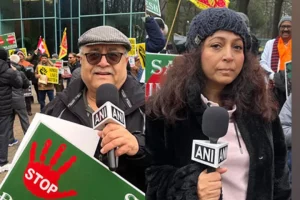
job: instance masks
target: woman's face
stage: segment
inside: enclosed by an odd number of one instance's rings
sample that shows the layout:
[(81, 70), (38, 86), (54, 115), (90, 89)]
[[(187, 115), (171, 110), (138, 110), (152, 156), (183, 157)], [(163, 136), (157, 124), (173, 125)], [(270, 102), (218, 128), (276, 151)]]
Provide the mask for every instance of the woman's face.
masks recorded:
[(219, 30), (211, 36), (206, 38), (204, 42), (201, 56), (202, 66), (203, 71), (208, 80), (207, 84), (211, 86), (224, 88), (228, 84), (229, 84), (238, 76), (241, 71), (244, 61), (244, 54), (243, 50), (244, 48), (243, 41), (241, 37), (231, 32), (227, 31)]

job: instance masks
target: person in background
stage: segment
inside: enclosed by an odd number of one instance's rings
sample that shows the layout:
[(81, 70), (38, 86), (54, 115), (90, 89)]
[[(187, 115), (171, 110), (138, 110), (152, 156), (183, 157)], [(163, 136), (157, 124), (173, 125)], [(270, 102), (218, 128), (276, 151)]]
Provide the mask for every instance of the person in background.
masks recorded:
[[(235, 11), (227, 8), (209, 8), (196, 15), (191, 22), (187, 38), (187, 53), (177, 57), (170, 68), (160, 89), (147, 100), (146, 107), (146, 149), (152, 160), (151, 166), (146, 170), (147, 189), (146, 200), (164, 200), (168, 199), (189, 200), (243, 200), (250, 199), (269, 200), (274, 199), (291, 200), (291, 188), (289, 182), (285, 139), (276, 108), (271, 95), (265, 86), (265, 74), (256, 57), (250, 52), (251, 46), (251, 37), (243, 20)], [(215, 172), (208, 173), (206, 165), (195, 162), (191, 158), (193, 140), (206, 140), (210, 139), (202, 132), (202, 120), (204, 111), (209, 107), (222, 107), (227, 110), (230, 119), (227, 132), (224, 137), (219, 138), (218, 142), (228, 142), (227, 159)]]
[[(32, 80), (32, 76), (34, 75), (34, 65), (26, 60), (26, 56), (25, 56), (24, 52), (18, 49), (13, 53), (17, 55), (18, 55), (20, 59), (19, 63), (17, 63), (18, 65), (23, 66), (26, 70), (26, 77), (30, 80)], [(25, 98), (27, 114), (30, 116), (32, 115), (32, 110), (31, 105), (33, 102), (33, 96), (26, 96)], [(29, 84), (31, 84), (30, 82)]]
[(162, 30), (157, 22), (154, 17), (148, 16), (145, 19), (145, 29), (147, 33), (146, 39), (145, 42), (146, 48), (146, 52), (155, 53), (162, 51), (165, 46), (166, 42), (166, 40)]
[(292, 176), (291, 178), (292, 170), (292, 94), (290, 94), (288, 98), (284, 104), (279, 114), (281, 123), (285, 137), (286, 144), (288, 149), (288, 164), (290, 172), (290, 182), (292, 185)]
[(34, 87), (36, 94), (38, 102), (39, 103), (40, 103), (39, 99), (38, 88), (38, 80), (35, 76), (35, 75), (34, 71), (35, 73), (38, 63), (40, 62), (40, 58), (41, 54), (39, 50), (37, 49), (33, 51), (32, 55), (27, 57), (26, 60), (32, 64), (33, 64), (33, 72), (31, 76), (32, 77), (28, 79), (31, 80), (32, 84)]
[[(81, 65), (77, 58), (77, 54), (73, 52), (70, 52), (68, 55), (68, 65), (70, 69), (71, 74), (73, 74), (73, 71), (77, 69), (78, 67), (79, 69)], [(67, 88), (70, 83), (71, 79), (71, 78), (68, 78), (67, 84)]]
[(279, 112), (286, 100), (286, 94), (285, 87), (280, 87), (285, 84), (283, 76), (284, 78), (285, 70), (285, 63), (292, 61), (292, 17), (286, 15), (281, 18), (278, 25), (279, 32), (279, 36), (275, 38), (268, 41), (267, 42), (262, 53), (260, 62), (261, 66), (267, 73), (270, 84), (270, 88), (273, 92), (274, 96), (275, 96), (278, 103)]
[[(23, 83), (21, 88), (12, 88), (12, 104), (13, 112), (11, 120), (9, 125), (11, 128), (10, 127), (9, 141), (9, 145), (10, 147), (18, 143), (18, 141), (14, 136), (14, 126), (15, 116), (17, 113), (24, 134), (26, 133), (30, 123), (29, 122), (29, 118), (27, 114), (25, 99), (24, 94), (24, 89), (27, 89), (30, 85), (30, 83), (28, 79), (23, 71), (20, 71), (20, 72), (22, 79), (22, 83)], [(20, 63), (20, 57), (14, 54), (10, 56), (10, 62), (11, 66), (16, 68), (18, 69), (22, 69), (20, 68), (24, 67), (17, 64)]]
[[(55, 89), (56, 91), (56, 95), (58, 92), (62, 92), (64, 90), (63, 79), (61, 74), (59, 74), (59, 82), (58, 84), (54, 84)], [(58, 54), (54, 53), (53, 55), (52, 53), (52, 59), (54, 59), (58, 60)]]
[(0, 47), (0, 173), (6, 171), (10, 169), (10, 165), (8, 161), (8, 148), (11, 125), (10, 127), (9, 125), (12, 118), (13, 111), (12, 106), (12, 89), (13, 87), (17, 89), (22, 87), (22, 80), (20, 72), (14, 67), (11, 67), (8, 58), (8, 52), (2, 47)]
[[(54, 98), (54, 84), (50, 83), (41, 83), (39, 80), (38, 83), (38, 90), (40, 107), (40, 111), (41, 113), (44, 107), (45, 107), (45, 104), (46, 94), (48, 97), (50, 103)], [(42, 54), (41, 56), (41, 60), (39, 64), (40, 65), (49, 66), (53, 66), (53, 63), (49, 61), (48, 55), (46, 54)], [(42, 75), (38, 73), (38, 66), (35, 71), (35, 77), (38, 79), (40, 79)]]

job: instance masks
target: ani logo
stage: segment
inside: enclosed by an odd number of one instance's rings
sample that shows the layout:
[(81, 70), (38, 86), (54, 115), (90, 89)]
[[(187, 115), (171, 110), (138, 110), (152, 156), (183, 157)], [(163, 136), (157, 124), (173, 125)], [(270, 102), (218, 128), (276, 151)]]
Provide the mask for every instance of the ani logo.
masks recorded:
[(8, 194), (4, 192), (2, 193), (4, 194), (0, 195), (0, 200), (13, 200), (13, 198)]

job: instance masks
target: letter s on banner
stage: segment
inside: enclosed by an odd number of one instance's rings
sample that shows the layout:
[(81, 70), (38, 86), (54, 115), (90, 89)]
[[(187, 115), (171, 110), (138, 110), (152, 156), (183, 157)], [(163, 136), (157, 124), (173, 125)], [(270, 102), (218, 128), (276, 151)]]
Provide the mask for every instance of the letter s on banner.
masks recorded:
[(0, 200), (13, 200), (13, 198), (8, 194), (4, 192), (2, 193), (4, 194), (0, 195)]
[[(137, 198), (132, 194), (126, 194), (124, 200), (140, 200)], [(1, 199), (0, 198), (0, 200), (1, 200)]]

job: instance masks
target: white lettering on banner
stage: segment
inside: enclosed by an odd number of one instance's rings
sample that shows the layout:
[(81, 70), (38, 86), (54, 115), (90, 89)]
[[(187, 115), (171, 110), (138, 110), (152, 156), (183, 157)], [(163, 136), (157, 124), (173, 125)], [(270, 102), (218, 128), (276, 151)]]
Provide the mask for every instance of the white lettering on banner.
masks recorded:
[(0, 195), (0, 200), (13, 200), (13, 198), (8, 194), (4, 192), (2, 193), (4, 194)]
[(124, 200), (140, 200), (137, 198), (132, 194), (126, 194)]
[[(33, 180), (34, 176), (35, 173), (36, 177), (33, 183), (35, 184), (39, 184), (40, 189), (44, 191), (48, 190), (47, 191), (48, 195), (51, 192), (55, 192), (59, 189), (58, 188), (55, 184), (51, 183), (48, 179), (44, 179), (42, 175), (37, 172), (35, 172), (35, 170), (31, 168), (29, 168), (25, 174), (25, 178), (28, 180)], [(2, 200), (1, 198), (0, 200)]]
[(163, 70), (161, 69), (164, 67), (166, 68), (164, 75), (166, 74), (170, 66), (172, 65), (173, 61), (174, 60), (169, 60), (167, 65), (165, 66), (162, 67), (161, 64), (162, 66), (162, 60), (153, 60), (151, 64), (153, 69), (151, 71), (151, 75), (153, 74), (157, 75), (161, 75)]

